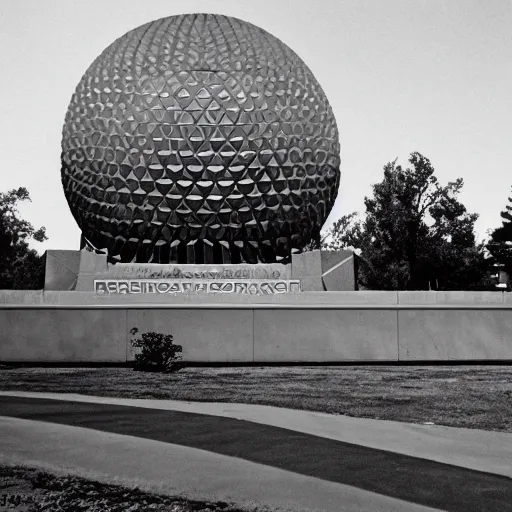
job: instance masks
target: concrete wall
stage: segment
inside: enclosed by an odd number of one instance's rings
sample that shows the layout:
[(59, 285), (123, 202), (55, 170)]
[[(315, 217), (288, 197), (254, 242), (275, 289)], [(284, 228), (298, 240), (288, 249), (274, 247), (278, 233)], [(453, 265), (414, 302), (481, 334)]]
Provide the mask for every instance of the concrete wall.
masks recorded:
[(397, 361), (512, 360), (512, 295), (500, 292), (478, 293), (446, 292), (311, 292), (273, 296), (227, 296), (223, 295), (157, 296), (152, 295), (99, 297), (90, 292), (42, 292), (0, 291), (0, 361), (52, 362), (125, 362), (133, 359), (129, 331), (134, 326), (142, 333), (151, 330), (173, 334), (177, 343), (182, 345), (184, 360), (200, 362), (278, 362)]
[(291, 271), (293, 279), (300, 279), (301, 283), (301, 287), (303, 291), (353, 291), (357, 290), (355, 264), (353, 251), (346, 250), (334, 251), (315, 250), (292, 255)]
[(117, 362), (126, 361), (127, 354), (126, 321), (127, 311), (122, 309), (113, 310), (80, 308), (72, 310), (66, 309), (0, 309), (0, 361), (49, 362)]
[(170, 294), (147, 294), (99, 295), (91, 291), (86, 292), (64, 291), (30, 291), (0, 290), (0, 304), (12, 304), (68, 305), (79, 306), (107, 304), (114, 305), (136, 304), (161, 305), (184, 305), (192, 307), (197, 304), (262, 304), (343, 305), (372, 304), (377, 305), (398, 304), (397, 292), (379, 291), (349, 292), (315, 292), (268, 295), (218, 294), (184, 294), (180, 295)]
[[(236, 362), (253, 361), (253, 311), (249, 309), (232, 310), (228, 309), (203, 309), (199, 310), (189, 309), (143, 309), (143, 310), (127, 310), (127, 327), (128, 331), (133, 327), (137, 327), (141, 333), (151, 331), (172, 334), (176, 343), (182, 345), (184, 360), (211, 362), (217, 361)], [(133, 353), (130, 349), (129, 359), (133, 359)]]
[(397, 319), (396, 312), (389, 310), (344, 310), (340, 308), (327, 310), (317, 309), (263, 309), (254, 311), (254, 360), (264, 362), (284, 362), (288, 361), (303, 362), (370, 361), (397, 360)]
[(0, 304), (15, 304), (19, 305), (32, 304), (44, 304), (44, 295), (42, 290), (0, 290)]
[(429, 305), (433, 304), (444, 305), (484, 305), (501, 304), (505, 303), (506, 298), (512, 298), (512, 295), (500, 291), (478, 292), (454, 291), (401, 291), (397, 293), (397, 303), (407, 305)]
[(72, 250), (48, 250), (45, 254), (45, 281), (44, 288), (50, 290), (71, 290), (75, 289), (81, 261), (81, 252)]
[(357, 282), (355, 264), (355, 256), (353, 251), (345, 250), (337, 251), (321, 251), (322, 271), (322, 282), (326, 291), (334, 291), (338, 290), (351, 291), (357, 290)]
[(399, 359), (404, 361), (427, 360), (494, 360), (507, 359), (512, 360), (512, 311), (508, 309), (495, 310), (491, 309), (473, 310), (435, 310), (402, 310), (398, 312), (399, 330)]

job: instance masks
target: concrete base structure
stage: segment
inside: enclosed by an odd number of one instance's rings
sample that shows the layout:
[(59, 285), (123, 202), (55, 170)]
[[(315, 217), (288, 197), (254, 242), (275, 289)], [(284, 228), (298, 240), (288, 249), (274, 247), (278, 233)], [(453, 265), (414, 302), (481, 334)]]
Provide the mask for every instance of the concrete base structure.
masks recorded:
[(501, 292), (310, 292), (273, 296), (230, 296), (216, 295), (164, 296), (139, 295), (135, 296), (98, 296), (93, 292), (41, 292), (1, 291), (0, 296), (0, 362), (65, 363), (125, 363), (133, 360), (129, 330), (136, 326), (140, 332), (154, 331), (174, 334), (175, 342), (183, 346), (183, 359), (188, 362), (215, 363), (296, 363), (454, 361), (512, 361), (512, 295)]
[[(79, 251), (67, 250), (47, 250), (46, 255), (45, 282), (44, 291), (94, 291), (94, 280), (123, 279), (138, 279), (142, 278), (157, 279), (181, 278), (185, 275), (189, 278), (204, 278), (204, 274), (222, 274), (227, 272), (236, 273), (233, 277), (239, 278), (244, 275), (248, 279), (263, 279), (300, 280), (304, 291), (353, 291), (357, 289), (356, 273), (357, 269), (356, 257), (352, 251), (344, 250), (335, 252), (318, 250), (292, 255), (292, 264), (222, 265), (133, 264), (119, 263), (114, 265), (107, 262), (107, 256), (84, 250)], [(227, 279), (225, 275), (219, 279)]]

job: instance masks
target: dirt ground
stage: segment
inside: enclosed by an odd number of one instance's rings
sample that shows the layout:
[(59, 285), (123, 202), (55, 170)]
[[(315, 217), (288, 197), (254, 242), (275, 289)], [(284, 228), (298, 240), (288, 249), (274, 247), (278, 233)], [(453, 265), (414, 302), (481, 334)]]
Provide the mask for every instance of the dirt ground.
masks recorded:
[(170, 512), (245, 512), (226, 503), (205, 503), (167, 497), (144, 492), (136, 489), (130, 489), (120, 486), (108, 485), (70, 476), (58, 476), (37, 470), (23, 467), (0, 466), (0, 512), (62, 512), (66, 511), (109, 512), (141, 511)]
[(136, 372), (128, 368), (4, 368), (0, 371), (0, 390), (13, 390), (76, 393), (100, 396), (250, 403), (326, 412), (352, 416), (420, 423), (430, 422), (442, 425), (512, 432), (512, 366), (374, 366), (187, 368), (175, 374), (153, 374)]

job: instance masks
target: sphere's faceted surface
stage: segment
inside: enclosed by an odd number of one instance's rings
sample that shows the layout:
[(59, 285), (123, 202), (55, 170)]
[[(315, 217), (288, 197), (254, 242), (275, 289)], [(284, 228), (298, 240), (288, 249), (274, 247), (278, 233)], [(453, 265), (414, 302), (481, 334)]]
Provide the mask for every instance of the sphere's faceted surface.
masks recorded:
[(219, 15), (195, 14), (163, 18), (132, 30), (109, 46), (90, 66), (75, 91), (66, 116), (62, 145), (62, 180), (67, 200), (84, 237), (97, 249), (107, 249), (110, 258), (119, 261), (197, 263), (286, 262), (292, 253), (316, 238), (334, 203), (339, 181), (339, 142), (335, 119), (324, 92), (306, 65), (290, 48), (264, 30), (240, 20)]

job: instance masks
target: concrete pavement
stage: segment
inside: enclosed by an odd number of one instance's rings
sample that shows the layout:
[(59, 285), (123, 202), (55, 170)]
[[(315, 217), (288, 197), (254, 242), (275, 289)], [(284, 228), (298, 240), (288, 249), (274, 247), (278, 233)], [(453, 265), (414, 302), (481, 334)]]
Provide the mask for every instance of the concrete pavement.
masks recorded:
[(366, 491), (350, 486), (301, 475), (267, 466), (178, 445), (77, 427), (13, 418), (0, 417), (0, 462), (23, 464), (59, 473), (68, 473), (106, 483), (136, 486), (148, 491), (200, 500), (235, 502), (246, 507), (265, 506), (285, 510), (340, 512), (350, 511), (371, 512), (379, 511), (400, 512), (426, 512), (434, 509)]
[(474, 429), (448, 427), (444, 426), (412, 424), (401, 422), (361, 418), (261, 405), (211, 402), (188, 402), (168, 400), (115, 398), (90, 396), (77, 394), (0, 391), (0, 396), (13, 396), (52, 399), (88, 403), (108, 404), (164, 410), (170, 410), (240, 419), (261, 424), (270, 425), (326, 438), (426, 459), (476, 470), (506, 476), (512, 478), (512, 434)]
[(101, 481), (137, 485), (149, 490), (198, 499), (232, 501), (246, 506), (253, 504), (292, 510), (412, 510), (442, 510), (475, 512), (512, 510), (511, 434), (363, 419), (255, 405), (183, 402), (158, 400), (118, 399), (47, 393), (0, 392), (0, 461), (43, 467), (52, 471), (65, 471)]

